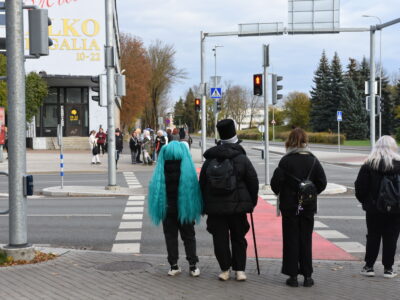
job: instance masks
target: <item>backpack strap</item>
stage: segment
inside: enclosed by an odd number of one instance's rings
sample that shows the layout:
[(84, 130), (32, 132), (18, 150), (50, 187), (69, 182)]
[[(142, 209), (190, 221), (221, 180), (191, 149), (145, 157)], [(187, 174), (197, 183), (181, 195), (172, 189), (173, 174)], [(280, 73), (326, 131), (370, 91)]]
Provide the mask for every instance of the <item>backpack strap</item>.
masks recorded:
[[(304, 181), (300, 179), (292, 174), (291, 174), (283, 168), (281, 168), (285, 173), (287, 175), (292, 178), (296, 181), (300, 183), (300, 182)], [(315, 156), (314, 157), (314, 158), (312, 166), (307, 176), (306, 180), (309, 180), (312, 172), (314, 168), (316, 161), (317, 160)]]
[(312, 172), (314, 168), (316, 161), (316, 157), (314, 157), (313, 163), (308, 175), (306, 179), (309, 180)]

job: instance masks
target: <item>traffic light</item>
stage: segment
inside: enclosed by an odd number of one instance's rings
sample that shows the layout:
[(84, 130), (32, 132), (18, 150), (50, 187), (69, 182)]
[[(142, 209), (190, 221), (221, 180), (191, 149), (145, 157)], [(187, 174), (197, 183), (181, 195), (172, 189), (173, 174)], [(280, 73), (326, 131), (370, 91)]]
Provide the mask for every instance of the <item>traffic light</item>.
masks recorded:
[(282, 80), (284, 78), (281, 76), (279, 76), (275, 74), (272, 74), (272, 104), (274, 105), (278, 102), (276, 101), (282, 99), (283, 95), (276, 93), (284, 87), (282, 85), (278, 85), (278, 82)]
[(201, 100), (198, 98), (196, 98), (195, 101), (195, 111), (198, 112), (201, 110)]
[(93, 76), (91, 77), (91, 81), (97, 85), (91, 87), (91, 91), (98, 93), (97, 95), (92, 95), (92, 100), (97, 101), (99, 106), (106, 107), (107, 105), (107, 78), (105, 74), (102, 74), (98, 76)]
[(253, 77), (253, 91), (254, 95), (261, 96), (263, 91), (262, 86), (262, 74), (254, 74)]
[(221, 107), (221, 101), (216, 101), (216, 108), (217, 112), (220, 112), (222, 108)]
[(53, 41), (49, 38), (48, 33), (49, 30), (48, 27), (51, 26), (51, 21), (48, 16), (48, 9), (31, 9), (28, 11), (29, 25), (29, 47), (30, 55), (36, 56), (36, 57), (49, 55), (49, 46), (53, 46)]

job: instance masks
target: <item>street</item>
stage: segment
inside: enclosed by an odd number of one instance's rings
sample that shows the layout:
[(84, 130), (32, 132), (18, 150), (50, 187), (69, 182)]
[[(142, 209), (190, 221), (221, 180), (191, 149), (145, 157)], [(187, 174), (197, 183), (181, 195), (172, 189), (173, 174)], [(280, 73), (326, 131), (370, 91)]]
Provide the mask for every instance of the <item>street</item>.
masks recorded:
[[(107, 251), (112, 251), (125, 212), (132, 211), (127, 196), (105, 197), (51, 197), (38, 195), (28, 198), (28, 241), (35, 245)], [(366, 231), (364, 213), (354, 195), (353, 184), (357, 175), (359, 167), (338, 165), (331, 163), (322, 163), (329, 182), (344, 185), (349, 189), (345, 194), (335, 195), (320, 195), (318, 213), (315, 218), (315, 231), (324, 238), (333, 243), (353, 256), (362, 259), (364, 252)], [(164, 239), (161, 226), (157, 227), (151, 224), (146, 212), (147, 206), (144, 200), (144, 208), (140, 208), (142, 221), (140, 237), (136, 237), (135, 243), (140, 245), (139, 252), (143, 254), (165, 254)], [(64, 180), (64, 186), (103, 186), (107, 185), (107, 175), (94, 173), (66, 173)], [(204, 217), (201, 222), (196, 228), (198, 255), (203, 256), (213, 255), (213, 250), (211, 236), (206, 230)], [(264, 183), (264, 162), (261, 158), (260, 151), (252, 149), (254, 145), (246, 141), (243, 145), (259, 176), (260, 183)], [(60, 185), (60, 177), (56, 174), (36, 174), (34, 178), (36, 192), (46, 187)], [(137, 170), (133, 165), (132, 170), (141, 186), (146, 190), (152, 174), (153, 167)], [(0, 243), (6, 244), (8, 240), (8, 216), (2, 215), (0, 219)], [(6, 209), (8, 199), (4, 196), (7, 191), (7, 181), (3, 179), (0, 183), (0, 209)], [(117, 180), (119, 185), (127, 187), (130, 182), (125, 172), (118, 172)], [(270, 154), (270, 173), (271, 177), (281, 155), (277, 154)], [(131, 163), (129, 154), (125, 152), (122, 156), (121, 166)], [(267, 228), (269, 224), (258, 219), (254, 227)], [(266, 200), (260, 199), (259, 201), (267, 201), (268, 205), (275, 205), (275, 199), (267, 196)], [(129, 241), (129, 231), (125, 235)], [(400, 251), (398, 246), (397, 256)]]

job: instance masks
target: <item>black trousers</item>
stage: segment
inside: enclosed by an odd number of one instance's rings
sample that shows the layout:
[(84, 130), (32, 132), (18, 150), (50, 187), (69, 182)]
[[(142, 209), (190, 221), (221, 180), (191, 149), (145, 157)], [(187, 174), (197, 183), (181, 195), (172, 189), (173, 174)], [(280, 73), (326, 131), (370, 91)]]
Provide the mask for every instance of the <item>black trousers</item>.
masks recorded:
[(400, 215), (392, 215), (380, 213), (366, 213), (367, 234), (367, 238), (365, 260), (367, 266), (373, 267), (379, 253), (381, 239), (382, 241), (382, 263), (385, 269), (389, 269), (393, 267), (396, 250), (397, 242), (400, 230)]
[(177, 264), (179, 258), (178, 235), (178, 230), (180, 233), (182, 241), (183, 239), (186, 254), (186, 258), (191, 266), (198, 262), (198, 258), (196, 252), (196, 241), (195, 236), (194, 223), (186, 224), (180, 224), (176, 214), (168, 214), (166, 218), (163, 222), (163, 230), (165, 238), (168, 255), (168, 261), (171, 266)]
[(101, 151), (103, 155), (105, 154), (106, 150), (105, 144), (98, 144), (99, 151), (99, 155)]
[[(207, 230), (213, 235), (214, 252), (217, 260), (222, 271), (229, 270), (231, 266), (234, 271), (244, 271), (246, 266), (246, 258), (247, 242), (245, 238), (246, 233), (248, 232), (250, 227), (247, 218), (246, 214), (237, 214), (233, 215), (209, 215), (207, 221)], [(232, 252), (230, 248), (230, 243), (231, 241)]]
[(314, 224), (314, 213), (310, 212), (301, 212), (298, 216), (294, 211), (286, 212), (282, 211), (283, 248), (283, 256), (282, 273), (289, 276), (297, 276), (299, 273), (309, 278), (313, 272), (312, 261), (312, 236)]

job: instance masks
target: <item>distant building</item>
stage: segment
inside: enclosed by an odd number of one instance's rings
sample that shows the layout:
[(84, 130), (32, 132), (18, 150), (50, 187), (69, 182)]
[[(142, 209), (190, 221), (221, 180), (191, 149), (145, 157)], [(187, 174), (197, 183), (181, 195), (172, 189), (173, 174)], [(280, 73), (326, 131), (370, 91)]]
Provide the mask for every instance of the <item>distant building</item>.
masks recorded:
[(262, 108), (258, 108), (260, 109), (254, 109), (253, 112), (252, 119), (251, 116), (251, 110), (249, 109), (246, 110), (246, 115), (242, 122), (241, 122), (239, 130), (250, 128), (250, 120), (252, 120), (252, 127), (256, 127), (264, 122), (264, 109)]
[[(52, 25), (49, 29), (49, 34), (54, 43), (50, 50), (50, 55), (39, 59), (31, 59), (26, 61), (25, 67), (27, 73), (33, 71), (37, 72), (47, 81), (49, 88), (49, 95), (45, 100), (28, 133), (32, 138), (55, 137), (57, 133), (57, 124), (63, 123), (64, 137), (77, 136), (88, 136), (90, 130), (97, 130), (100, 126), (107, 130), (107, 108), (101, 106), (90, 98), (95, 93), (89, 88), (95, 84), (91, 80), (91, 76), (97, 76), (105, 72), (104, 55), (104, 47), (106, 39), (105, 16), (105, 6), (104, 1), (92, 0), (49, 1), (37, 0), (24, 0), (24, 4), (35, 5), (49, 10), (49, 16), (52, 21)], [(120, 73), (120, 52), (118, 19), (115, 1), (114, 2), (115, 11), (113, 24), (115, 34), (113, 38), (116, 73)], [(120, 116), (121, 100), (116, 97), (115, 126), (120, 128)], [(27, 21), (25, 20), (25, 46), (29, 47)]]

